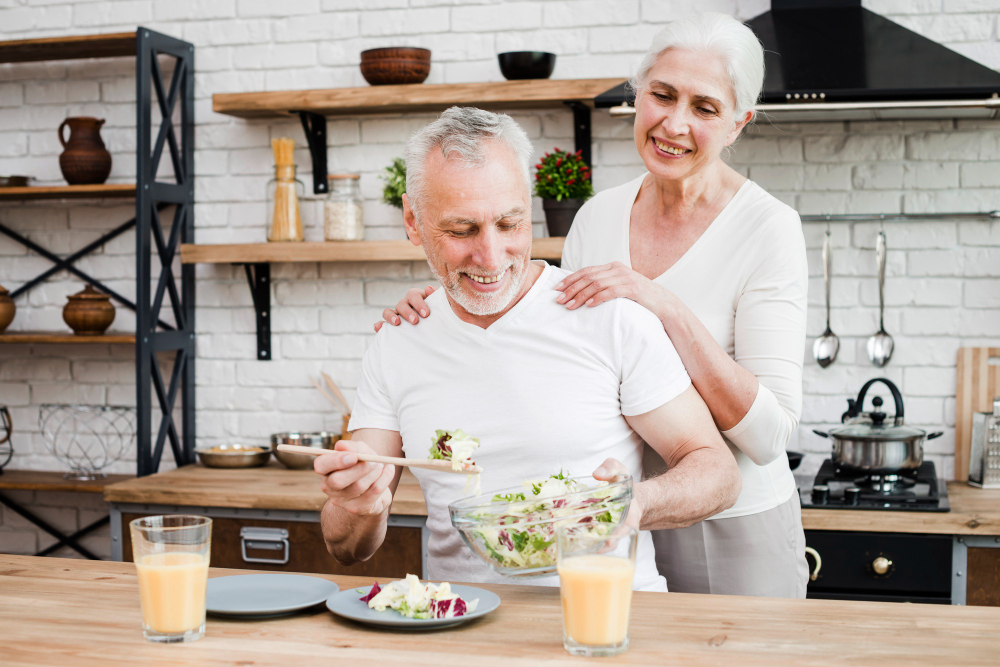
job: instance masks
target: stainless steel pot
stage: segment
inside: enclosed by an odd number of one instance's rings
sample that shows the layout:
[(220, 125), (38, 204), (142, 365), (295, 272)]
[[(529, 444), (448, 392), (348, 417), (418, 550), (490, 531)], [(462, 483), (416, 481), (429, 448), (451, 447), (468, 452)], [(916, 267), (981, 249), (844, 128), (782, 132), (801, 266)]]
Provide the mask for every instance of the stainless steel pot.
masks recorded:
[(277, 451), (277, 445), (285, 444), (324, 449), (333, 449), (340, 438), (340, 434), (329, 432), (314, 432), (310, 433), (286, 432), (271, 435), (271, 451), (278, 460), (286, 467), (290, 469), (311, 469), (316, 457), (300, 454), (295, 454)]
[[(816, 434), (833, 440), (832, 461), (835, 466), (870, 473), (892, 473), (919, 468), (923, 461), (923, 442), (942, 436), (942, 431), (929, 434), (922, 429), (904, 426), (904, 409), (902, 397), (897, 387), (887, 378), (876, 378), (867, 382), (862, 388), (857, 399), (848, 399), (849, 409), (842, 417), (845, 426), (832, 429), (828, 433), (814, 430)], [(880, 410), (883, 403), (881, 397), (874, 397), (872, 403), (875, 409), (868, 413), (861, 412), (866, 392), (872, 384), (880, 381), (889, 388), (895, 402), (895, 415), (891, 423), (886, 423), (886, 414)]]

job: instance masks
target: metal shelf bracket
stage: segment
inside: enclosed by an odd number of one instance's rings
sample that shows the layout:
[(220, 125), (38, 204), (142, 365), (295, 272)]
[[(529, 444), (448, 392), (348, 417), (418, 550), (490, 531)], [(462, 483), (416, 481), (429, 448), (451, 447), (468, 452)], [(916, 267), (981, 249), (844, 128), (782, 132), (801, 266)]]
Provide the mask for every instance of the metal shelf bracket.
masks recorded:
[(272, 360), (271, 345), (270, 304), (270, 263), (255, 263), (253, 264), (243, 264), (249, 285), (256, 315), (257, 341), (257, 360)]
[(580, 101), (568, 101), (564, 103), (570, 107), (573, 113), (574, 123), (574, 141), (576, 150), (581, 151), (581, 156), (584, 161), (589, 167), (593, 168), (592, 152), (591, 108)]
[(313, 186), (314, 194), (323, 194), (328, 192), (328, 182), (326, 117), (320, 114), (310, 112), (298, 111), (312, 160)]

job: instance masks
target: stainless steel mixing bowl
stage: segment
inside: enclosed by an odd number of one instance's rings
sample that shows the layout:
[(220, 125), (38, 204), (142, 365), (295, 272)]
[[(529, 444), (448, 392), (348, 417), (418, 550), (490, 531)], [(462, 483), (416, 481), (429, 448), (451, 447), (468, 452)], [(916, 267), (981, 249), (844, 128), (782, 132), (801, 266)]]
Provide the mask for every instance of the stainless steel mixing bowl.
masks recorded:
[(292, 432), (273, 434), (270, 439), (271, 443), (271, 451), (278, 460), (289, 469), (312, 469), (315, 456), (282, 452), (277, 450), (278, 445), (283, 444), (301, 446), (322, 449), (333, 449), (340, 438), (340, 434), (326, 431), (306, 433)]

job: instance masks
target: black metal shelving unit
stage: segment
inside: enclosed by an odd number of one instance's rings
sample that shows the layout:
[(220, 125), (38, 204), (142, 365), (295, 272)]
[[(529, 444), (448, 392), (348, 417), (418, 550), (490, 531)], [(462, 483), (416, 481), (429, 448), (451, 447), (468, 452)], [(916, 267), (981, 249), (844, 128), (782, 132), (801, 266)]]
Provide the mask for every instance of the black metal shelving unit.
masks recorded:
[[(172, 267), (181, 244), (194, 242), (194, 47), (190, 43), (141, 27), (133, 33), (0, 42), (0, 63), (133, 56), (136, 60), (137, 165), (135, 191), (135, 217), (64, 259), (0, 223), (0, 232), (49, 260), (55, 265), (27, 281), (10, 295), (16, 297), (63, 269), (94, 285), (137, 314), (135, 338), (137, 431), (137, 476), (156, 473), (167, 443), (178, 466), (194, 462), (195, 422), (195, 286), (193, 265), (181, 265), (179, 280)], [(134, 227), (136, 236), (136, 298), (134, 303), (74, 266), (74, 262)], [(156, 179), (164, 155), (170, 160), (173, 182)], [(172, 371), (166, 383), (158, 355), (172, 356)], [(172, 75), (167, 82), (159, 60), (164, 57), (173, 61)], [(175, 325), (164, 321), (159, 315), (168, 298)], [(157, 397), (160, 425), (153, 438), (153, 395)], [(153, 260), (159, 261), (160, 274), (155, 288), (151, 289)], [(178, 397), (181, 401), (181, 427), (179, 432), (173, 415)], [(161, 215), (173, 215), (169, 233), (165, 234)], [(159, 132), (153, 137), (154, 116), (159, 118)], [(179, 123), (173, 123), (174, 110), (179, 111)], [(60, 198), (58, 192), (47, 194), (45, 198)], [(66, 197), (78, 197), (67, 187)], [(20, 199), (35, 199), (29, 191)]]

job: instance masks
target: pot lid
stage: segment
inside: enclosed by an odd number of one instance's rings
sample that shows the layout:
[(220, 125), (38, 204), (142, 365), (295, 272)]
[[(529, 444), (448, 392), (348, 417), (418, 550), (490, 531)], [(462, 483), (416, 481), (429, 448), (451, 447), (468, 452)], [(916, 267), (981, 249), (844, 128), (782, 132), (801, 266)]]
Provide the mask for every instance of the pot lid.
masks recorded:
[(891, 441), (902, 440), (926, 436), (927, 432), (922, 429), (904, 425), (856, 423), (832, 429), (829, 434), (836, 437), (864, 440)]

